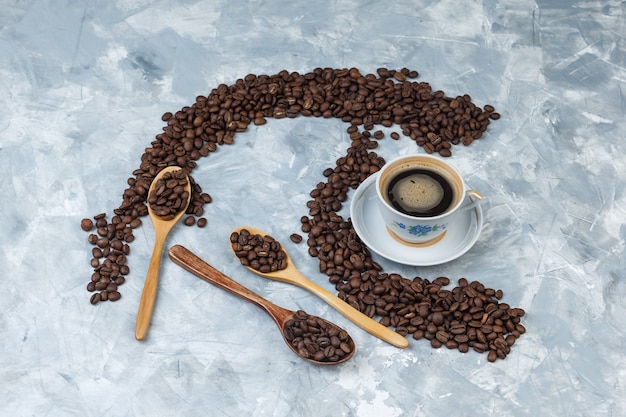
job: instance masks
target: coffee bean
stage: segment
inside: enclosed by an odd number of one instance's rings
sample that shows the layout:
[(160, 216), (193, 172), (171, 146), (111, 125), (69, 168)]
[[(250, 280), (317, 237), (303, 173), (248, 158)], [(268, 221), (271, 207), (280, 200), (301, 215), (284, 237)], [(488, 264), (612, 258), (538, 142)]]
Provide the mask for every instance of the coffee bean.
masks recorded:
[(82, 230), (88, 232), (92, 230), (94, 226), (94, 224), (92, 220), (88, 218), (85, 218), (81, 220), (81, 226)]
[(100, 293), (95, 293), (90, 297), (90, 301), (92, 305), (94, 305), (101, 301)]
[(110, 242), (109, 238), (105, 237), (101, 237), (103, 238), (99, 238), (95, 243), (98, 247), (102, 249), (107, 247), (108, 246)]
[(434, 338), (430, 340), (431, 347), (435, 348), (436, 349), (441, 348), (443, 345), (443, 343), (439, 340), (435, 338)]
[(108, 294), (108, 300), (113, 302), (118, 301), (121, 297), (121, 293), (117, 291), (113, 291)]
[(479, 353), (483, 353), (485, 352), (487, 348), (486, 344), (478, 342), (475, 342), (472, 347), (473, 347), (474, 350)]
[(296, 233), (294, 233), (290, 235), (291, 242), (292, 240), (294, 243), (298, 243), (302, 242), (303, 239), (301, 235)]
[(393, 75), (392, 75), (397, 81), (401, 81), (401, 82), (406, 80), (406, 75), (401, 72), (393, 72)]
[(442, 313), (440, 312), (435, 312), (434, 314), (433, 312), (432, 319), (431, 317), (432, 322), (435, 326), (439, 326), (443, 324), (444, 322), (444, 317)]
[(435, 336), (441, 343), (446, 343), (449, 339), (449, 335), (446, 331), (442, 330), (439, 331), (438, 330)]

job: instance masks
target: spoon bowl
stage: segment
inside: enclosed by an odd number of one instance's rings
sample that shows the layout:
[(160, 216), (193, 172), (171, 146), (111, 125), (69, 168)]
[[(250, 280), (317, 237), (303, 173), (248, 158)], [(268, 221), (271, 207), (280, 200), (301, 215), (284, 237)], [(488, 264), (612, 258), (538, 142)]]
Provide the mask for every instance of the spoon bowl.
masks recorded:
[[(182, 207), (174, 214), (166, 218), (155, 213), (150, 203), (147, 204), (149, 215), (153, 224), (155, 232), (155, 242), (140, 301), (136, 320), (135, 333), (136, 340), (143, 340), (147, 333), (154, 307), (156, 297), (160, 267), (162, 253), (165, 240), (168, 235), (177, 222), (183, 217), (191, 199), (191, 187), (189, 179), (186, 175), (186, 184), (183, 189), (186, 193), (186, 200), (182, 202)], [(148, 199), (156, 187), (158, 182), (165, 174), (181, 170), (179, 166), (168, 166), (159, 172), (152, 182), (148, 192)]]
[[(406, 348), (409, 343), (407, 338), (389, 328), (384, 326), (361, 312), (328, 291), (303, 276), (296, 267), (288, 253), (283, 246), (285, 254), (286, 268), (271, 272), (262, 272), (249, 266), (245, 265), (251, 271), (265, 278), (288, 283), (298, 286), (311, 292), (316, 295), (338, 311), (345, 317), (364, 330), (377, 337), (399, 348)], [(246, 226), (242, 226), (234, 229), (233, 231), (238, 233), (245, 229), (252, 235), (259, 235), (264, 236), (268, 234), (258, 229)]]
[(336, 325), (321, 318), (309, 315), (301, 311), (296, 312), (283, 308), (272, 303), (233, 280), (210, 265), (181, 245), (175, 245), (169, 249), (168, 253), (173, 262), (189, 272), (204, 280), (246, 300), (254, 304), (270, 315), (279, 328), (283, 339), (295, 354), (311, 363), (318, 365), (333, 365), (345, 362), (352, 357), (355, 351), (355, 344), (351, 337), (346, 333), (346, 346), (342, 346), (345, 350), (343, 356), (333, 360), (316, 360), (305, 348), (302, 352), (292, 343), (294, 334), (290, 334), (291, 324), (295, 321), (300, 321), (305, 317), (321, 322), (330, 328), (345, 332)]

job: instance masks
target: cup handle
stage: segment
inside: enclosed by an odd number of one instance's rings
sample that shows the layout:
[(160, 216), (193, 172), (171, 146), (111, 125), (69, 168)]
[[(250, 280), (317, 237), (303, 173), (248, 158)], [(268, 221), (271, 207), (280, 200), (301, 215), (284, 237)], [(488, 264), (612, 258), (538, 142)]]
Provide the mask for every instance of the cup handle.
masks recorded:
[[(461, 206), (459, 210), (462, 211), (476, 207), (479, 204), (483, 197), (480, 193), (475, 190), (468, 190), (466, 193), (469, 198), (470, 196), (470, 202), (466, 204)], [(474, 197), (473, 200), (471, 197)]]

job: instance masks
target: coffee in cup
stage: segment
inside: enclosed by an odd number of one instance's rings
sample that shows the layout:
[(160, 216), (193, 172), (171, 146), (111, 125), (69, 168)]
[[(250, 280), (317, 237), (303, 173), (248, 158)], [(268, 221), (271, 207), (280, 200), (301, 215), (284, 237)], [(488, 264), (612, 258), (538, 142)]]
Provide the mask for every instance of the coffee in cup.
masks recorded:
[(408, 215), (416, 217), (432, 217), (437, 216), (445, 212), (452, 204), (454, 197), (454, 191), (451, 185), (445, 177), (433, 170), (425, 168), (412, 168), (399, 172), (391, 178), (385, 190), (385, 196), (387, 201), (397, 210)]

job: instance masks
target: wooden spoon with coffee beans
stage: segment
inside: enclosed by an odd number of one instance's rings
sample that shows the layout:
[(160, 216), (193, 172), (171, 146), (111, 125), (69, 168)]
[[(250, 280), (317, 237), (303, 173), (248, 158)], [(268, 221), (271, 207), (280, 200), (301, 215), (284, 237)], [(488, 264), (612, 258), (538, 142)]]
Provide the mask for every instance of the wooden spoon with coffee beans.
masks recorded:
[[(377, 337), (399, 348), (406, 348), (409, 344), (407, 338), (389, 328), (384, 326), (361, 312), (328, 291), (304, 277), (296, 267), (285, 249), (282, 248), (285, 254), (285, 267), (272, 272), (263, 272), (244, 264), (248, 269), (261, 276), (267, 278), (296, 285), (311, 292), (329, 304), (345, 317), (364, 330)], [(232, 233), (239, 233), (245, 230), (252, 235), (268, 236), (261, 230), (251, 227), (246, 226), (235, 228)], [(237, 243), (231, 242), (231, 249), (237, 254), (233, 246)]]
[[(309, 315), (302, 311), (295, 312), (281, 307), (274, 304), (248, 289), (214, 268), (186, 248), (180, 245), (175, 245), (168, 250), (169, 258), (179, 266), (198, 277), (254, 304), (270, 315), (279, 328), (285, 341), (292, 351), (302, 358), (317, 365), (333, 365), (345, 362), (352, 357), (355, 351), (355, 346), (354, 342), (347, 332), (336, 325), (319, 317)], [(298, 328), (300, 332), (307, 331), (297, 325), (303, 321), (306, 323), (305, 327), (311, 326), (316, 328), (315, 335), (316, 341), (299, 347), (294, 328)], [(322, 342), (322, 337), (326, 338)]]
[(160, 171), (152, 182), (148, 194), (148, 211), (155, 230), (155, 242), (139, 305), (135, 329), (135, 338), (142, 341), (147, 334), (153, 311), (156, 297), (161, 260), (164, 243), (168, 235), (177, 222), (183, 217), (191, 199), (191, 188), (189, 179), (179, 166), (169, 166)]

